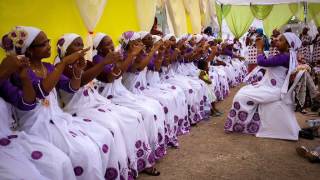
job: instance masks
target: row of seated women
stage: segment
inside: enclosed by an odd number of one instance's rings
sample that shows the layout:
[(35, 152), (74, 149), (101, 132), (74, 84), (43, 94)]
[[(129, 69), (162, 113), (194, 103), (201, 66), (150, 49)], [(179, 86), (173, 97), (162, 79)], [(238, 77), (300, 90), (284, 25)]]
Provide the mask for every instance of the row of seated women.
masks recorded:
[[(115, 48), (112, 39), (104, 33), (97, 33), (93, 42), (93, 61), (86, 61), (84, 57), (87, 51), (80, 36), (76, 34), (65, 34), (58, 41), (57, 46), (58, 54), (53, 65), (41, 61), (50, 56), (51, 46), (46, 34), (38, 28), (17, 26), (2, 38), (2, 47), (7, 53), (0, 67), (0, 113), (0, 179), (77, 179), (85, 180), (108, 179), (135, 179), (141, 171), (154, 176), (161, 175), (154, 167), (155, 163), (165, 155), (168, 147), (178, 147), (178, 136), (189, 132), (191, 128), (207, 116), (206, 110), (214, 110), (213, 106), (217, 96), (222, 100), (228, 93), (229, 87), (239, 84), (245, 75), (244, 65), (238, 60), (228, 59), (220, 65), (208, 66), (210, 61), (219, 61), (217, 44), (213, 43), (215, 39), (199, 35), (184, 35), (177, 40), (170, 34), (163, 37), (153, 36), (146, 32), (123, 32), (119, 48)], [(204, 62), (203, 72), (209, 76), (211, 83), (199, 79), (200, 71), (195, 65), (198, 61)], [(236, 58), (239, 56), (222, 51), (220, 56)]]

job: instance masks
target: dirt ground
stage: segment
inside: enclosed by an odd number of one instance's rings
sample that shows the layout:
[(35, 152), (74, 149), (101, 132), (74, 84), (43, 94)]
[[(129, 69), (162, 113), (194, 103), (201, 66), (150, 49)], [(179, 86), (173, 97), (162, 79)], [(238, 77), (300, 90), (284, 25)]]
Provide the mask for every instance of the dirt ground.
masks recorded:
[[(224, 180), (228, 179), (237, 180), (249, 180), (288, 179), (293, 180), (297, 179), (310, 180), (320, 180), (320, 164), (312, 164), (297, 155), (295, 151), (295, 147), (302, 145), (313, 147), (320, 144), (320, 139), (310, 140), (301, 139), (297, 142), (271, 139), (258, 138), (249, 135), (229, 134), (225, 134), (223, 130), (225, 119), (232, 103), (233, 96), (237, 92), (239, 88), (234, 88), (227, 99), (219, 103), (217, 107), (225, 112), (223, 117), (217, 118), (212, 118), (208, 121), (204, 121), (193, 127), (190, 133), (179, 137), (180, 146), (179, 149), (169, 149), (167, 154), (162, 160), (157, 163), (156, 168), (161, 171), (160, 177), (152, 177), (141, 174), (138, 179), (143, 180), (211, 180), (215, 179)], [(300, 126), (304, 128), (306, 119), (315, 118), (309, 116), (297, 114)]]

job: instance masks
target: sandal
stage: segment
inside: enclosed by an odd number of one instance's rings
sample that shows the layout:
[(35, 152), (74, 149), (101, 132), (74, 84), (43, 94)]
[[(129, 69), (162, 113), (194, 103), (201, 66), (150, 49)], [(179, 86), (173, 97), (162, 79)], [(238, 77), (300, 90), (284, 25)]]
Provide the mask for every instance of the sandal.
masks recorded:
[(304, 146), (299, 146), (301, 147), (297, 147), (296, 150), (296, 151), (298, 154), (299, 155), (304, 158), (308, 159), (311, 163), (320, 162), (319, 154), (315, 151), (310, 151)]
[(158, 172), (156, 168), (152, 167), (150, 168), (148, 168), (143, 171), (143, 173), (144, 173), (151, 176), (159, 176), (160, 174), (159, 170)]

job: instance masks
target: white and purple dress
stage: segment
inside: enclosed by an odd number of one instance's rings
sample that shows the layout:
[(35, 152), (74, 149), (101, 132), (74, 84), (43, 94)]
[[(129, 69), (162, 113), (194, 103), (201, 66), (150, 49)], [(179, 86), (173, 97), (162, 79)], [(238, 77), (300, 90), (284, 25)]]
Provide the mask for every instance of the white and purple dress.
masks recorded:
[[(43, 90), (41, 83), (43, 79), (38, 77), (31, 71), (29, 71), (29, 76), (37, 95), (37, 104), (34, 109), (27, 111), (17, 110), (17, 114), (19, 121), (19, 129), (24, 131), (29, 134), (39, 137), (51, 143), (68, 155), (71, 160), (72, 166), (77, 179), (85, 180), (90, 179), (104, 179), (106, 176), (111, 177), (111, 175), (118, 174), (118, 166), (110, 168), (105, 168), (107, 167), (110, 150), (109, 146), (112, 145), (113, 137), (106, 129), (95, 123), (90, 122), (85, 119), (74, 117), (62, 111), (57, 100), (58, 96), (54, 88), (49, 94)], [(70, 93), (76, 92), (71, 87), (70, 80), (62, 74), (56, 88), (65, 90)], [(50, 63), (44, 63), (44, 64), (49, 74), (55, 69)], [(20, 88), (21, 88), (18, 77), (13, 77), (13, 82)]]
[[(252, 134), (261, 137), (267, 137), (283, 139), (289, 139), (296, 140), (300, 128), (295, 118), (292, 108), (287, 108), (288, 106), (281, 100), (281, 89), (285, 81), (289, 64), (289, 54), (279, 54), (268, 59), (263, 55), (259, 55), (257, 61), (259, 65), (267, 68), (266, 73), (262, 80), (256, 84), (245, 86), (238, 91), (234, 98), (233, 103), (224, 127), (226, 132), (232, 132)], [(279, 110), (284, 112), (285, 119), (283, 118), (283, 122), (273, 123), (271, 118), (280, 119), (275, 116), (283, 117), (282, 114), (274, 113), (270, 116), (270, 112), (275, 112)], [(264, 128), (261, 128), (262, 122)], [(277, 133), (279, 134), (272, 134)]]
[[(166, 152), (165, 145), (165, 132), (164, 123), (165, 117), (162, 108), (159, 109), (160, 104), (157, 101), (155, 105), (153, 100), (141, 95), (134, 94), (127, 89), (122, 83), (122, 77), (120, 77), (111, 82), (106, 83), (101, 81), (97, 82), (98, 89), (101, 95), (105, 97), (110, 100), (114, 104), (122, 106), (140, 113), (142, 117), (145, 129), (147, 135), (154, 159), (150, 156), (148, 160), (151, 164), (156, 160), (160, 159), (164, 156)], [(115, 65), (111, 64), (105, 66), (104, 71), (106, 73), (111, 73)], [(97, 55), (93, 59), (93, 63), (99, 63), (104, 57)], [(126, 113), (125, 111), (121, 113)]]
[(80, 117), (97, 123), (109, 130), (114, 137), (114, 148), (113, 154), (110, 158), (111, 164), (118, 165), (118, 161), (121, 168), (120, 169), (120, 177), (126, 179), (128, 175), (128, 168), (130, 169), (129, 178), (136, 178), (139, 172), (154, 165), (154, 155), (151, 150), (145, 128), (141, 114), (131, 109), (118, 105), (113, 104), (110, 100), (100, 95), (90, 84), (80, 88), (75, 94), (66, 93), (61, 91), (62, 99), (65, 105), (64, 110), (71, 114), (75, 114)]
[[(32, 179), (61, 179), (72, 180), (76, 179), (73, 170), (71, 162), (68, 156), (60, 150), (50, 143), (38, 137), (26, 133), (22, 131), (11, 131), (13, 125), (15, 121), (14, 112), (12, 106), (7, 103), (0, 97), (0, 110), (1, 114), (0, 125), (0, 162), (6, 162), (4, 163), (0, 163), (0, 179), (25, 179), (23, 178)], [(0, 88), (0, 94), (9, 102), (24, 110), (30, 110), (35, 108), (35, 104), (28, 104), (23, 101), (20, 90), (7, 81), (1, 83)], [(20, 173), (22, 169), (25, 173)]]

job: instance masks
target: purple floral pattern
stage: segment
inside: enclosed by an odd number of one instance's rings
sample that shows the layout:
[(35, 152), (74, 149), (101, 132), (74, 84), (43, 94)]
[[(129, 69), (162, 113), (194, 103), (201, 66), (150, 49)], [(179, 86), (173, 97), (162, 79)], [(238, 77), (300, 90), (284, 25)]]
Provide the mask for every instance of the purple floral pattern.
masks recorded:
[(275, 79), (271, 79), (270, 81), (273, 86), (276, 86), (277, 83)]
[(118, 172), (116, 168), (107, 168), (106, 171), (105, 175), (105, 179), (109, 179), (114, 180), (118, 177)]
[(240, 111), (238, 114), (238, 116), (239, 120), (244, 121), (247, 119), (248, 115), (248, 113), (244, 111)]

